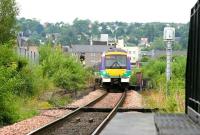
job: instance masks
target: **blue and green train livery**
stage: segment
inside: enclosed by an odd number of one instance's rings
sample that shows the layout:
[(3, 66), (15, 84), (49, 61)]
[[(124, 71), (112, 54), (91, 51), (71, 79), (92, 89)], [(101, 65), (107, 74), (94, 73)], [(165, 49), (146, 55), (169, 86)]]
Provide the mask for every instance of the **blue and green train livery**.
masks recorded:
[(100, 69), (99, 74), (100, 72), (101, 83), (104, 85), (110, 85), (117, 84), (121, 86), (129, 86), (130, 79), (131, 75), (131, 70), (130, 57), (129, 57), (127, 52), (121, 49), (119, 49), (113, 48), (115, 49), (111, 49), (106, 52), (103, 53), (101, 59)]

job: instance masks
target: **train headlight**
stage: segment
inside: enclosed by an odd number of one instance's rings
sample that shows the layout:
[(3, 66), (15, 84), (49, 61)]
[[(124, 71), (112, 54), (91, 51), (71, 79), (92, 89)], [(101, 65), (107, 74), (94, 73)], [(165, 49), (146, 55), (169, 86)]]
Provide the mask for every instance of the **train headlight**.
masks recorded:
[(130, 82), (130, 78), (121, 78), (121, 82), (128, 83)]

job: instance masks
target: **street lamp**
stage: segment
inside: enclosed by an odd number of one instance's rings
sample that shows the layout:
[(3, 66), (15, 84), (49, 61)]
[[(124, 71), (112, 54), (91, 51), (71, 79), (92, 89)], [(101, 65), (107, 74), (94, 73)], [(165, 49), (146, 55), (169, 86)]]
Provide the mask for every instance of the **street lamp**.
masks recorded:
[(172, 53), (172, 45), (175, 40), (175, 28), (171, 27), (168, 25), (168, 26), (164, 28), (164, 31), (163, 38), (166, 44), (166, 53), (167, 57), (166, 60), (166, 66), (167, 64), (166, 69), (166, 90), (167, 96), (169, 92), (168, 88), (168, 84), (170, 80), (171, 76), (171, 69)]

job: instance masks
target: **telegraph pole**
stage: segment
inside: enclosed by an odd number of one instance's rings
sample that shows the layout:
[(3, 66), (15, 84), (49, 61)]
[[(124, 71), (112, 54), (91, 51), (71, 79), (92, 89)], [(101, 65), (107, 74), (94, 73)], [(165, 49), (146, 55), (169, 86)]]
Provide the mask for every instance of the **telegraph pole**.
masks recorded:
[(166, 57), (167, 55), (166, 60), (166, 78), (167, 82), (169, 82), (171, 77), (171, 68), (172, 54), (172, 42), (169, 41), (165, 44), (167, 44), (166, 51)]
[(171, 78), (171, 73), (172, 73), (171, 69), (172, 55), (172, 45), (175, 40), (175, 28), (167, 26), (167, 27), (164, 28), (164, 33), (163, 38), (165, 42), (166, 46), (166, 94), (169, 95), (169, 82)]

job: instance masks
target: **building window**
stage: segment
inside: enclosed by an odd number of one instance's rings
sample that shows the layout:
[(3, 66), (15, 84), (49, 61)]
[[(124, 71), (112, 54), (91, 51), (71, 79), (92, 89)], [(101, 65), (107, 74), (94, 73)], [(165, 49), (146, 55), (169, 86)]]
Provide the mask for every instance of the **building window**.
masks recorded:
[(91, 57), (95, 57), (95, 53), (91, 53)]

